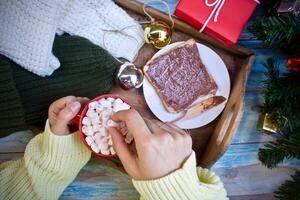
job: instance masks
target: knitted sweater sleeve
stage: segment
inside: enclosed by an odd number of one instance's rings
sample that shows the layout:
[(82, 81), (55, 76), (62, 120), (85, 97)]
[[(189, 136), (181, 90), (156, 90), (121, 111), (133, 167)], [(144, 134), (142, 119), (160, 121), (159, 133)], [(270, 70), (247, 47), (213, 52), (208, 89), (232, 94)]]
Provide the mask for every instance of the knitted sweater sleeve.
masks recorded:
[(204, 169), (200, 167), (196, 168), (196, 164), (195, 153), (193, 152), (181, 168), (170, 174), (166, 176), (159, 179), (142, 181), (133, 180), (133, 184), (141, 196), (141, 200), (182, 200), (228, 200), (227, 195), (222, 183), (217, 175), (207, 169)]
[(25, 151), (24, 158), (18, 160), (5, 162), (0, 165), (0, 199), (57, 199), (68, 185), (73, 181), (81, 169), (87, 162), (90, 159), (91, 153), (85, 148), (80, 140), (79, 133), (76, 133), (65, 136), (56, 136), (51, 132), (48, 121), (46, 123), (45, 131), (32, 139), (27, 146)]

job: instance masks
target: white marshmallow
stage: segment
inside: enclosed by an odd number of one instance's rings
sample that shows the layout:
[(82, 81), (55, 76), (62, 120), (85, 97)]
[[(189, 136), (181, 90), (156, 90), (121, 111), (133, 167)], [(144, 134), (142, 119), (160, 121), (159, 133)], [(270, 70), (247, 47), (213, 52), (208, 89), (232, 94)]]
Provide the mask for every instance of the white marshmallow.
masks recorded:
[(109, 142), (111, 136), (109, 135), (105, 137), (104, 136), (102, 140), (107, 143)]
[(107, 150), (108, 148), (108, 144), (106, 139), (104, 138), (99, 134), (97, 135), (96, 133), (94, 137), (95, 141), (95, 142), (98, 146), (98, 147), (101, 151), (103, 150)]
[(103, 118), (102, 116), (102, 123), (106, 125), (106, 124), (109, 119), (109, 115), (108, 117), (104, 116)]
[(101, 133), (98, 132), (94, 134), (93, 138), (94, 140), (98, 145), (102, 143), (106, 143), (107, 145), (108, 141), (107, 136), (102, 136)]
[(105, 117), (109, 117), (113, 114), (113, 110), (109, 109), (105, 109), (107, 110), (103, 110), (101, 113), (102, 118), (104, 116)]
[(101, 127), (99, 131), (100, 135), (104, 137), (107, 137), (108, 136), (108, 132), (106, 128), (102, 126)]
[(97, 103), (101, 104), (101, 102), (106, 101), (106, 100), (107, 99), (103, 98), (97, 101), (99, 102)]
[(117, 99), (114, 101), (112, 106), (115, 107), (117, 107), (123, 104), (123, 101), (122, 100), (118, 98), (119, 99)]
[(120, 104), (113, 107), (113, 111), (116, 112), (124, 110), (126, 110), (130, 109), (130, 106), (128, 104), (124, 103), (122, 104)]
[(109, 148), (108, 144), (104, 142), (97, 144), (99, 149), (100, 149), (101, 153), (103, 151), (107, 151)]
[(96, 132), (92, 137), (95, 141), (101, 140), (102, 136), (101, 136), (100, 132)]
[(88, 117), (84, 117), (82, 120), (82, 124), (85, 125), (90, 126), (91, 124), (91, 122)]
[(112, 139), (109, 139), (108, 141), (108, 145), (112, 146), (113, 144)]
[(99, 103), (104, 107), (108, 108), (112, 106), (112, 102), (108, 100), (102, 99), (98, 101), (100, 102)]
[(111, 97), (108, 97), (106, 100), (111, 102), (112, 104), (115, 100), (115, 99)]
[(85, 140), (89, 146), (91, 145), (94, 141), (92, 137), (93, 136), (87, 136), (85, 139)]
[(105, 150), (101, 150), (101, 154), (105, 155), (109, 155), (110, 153), (109, 149)]
[(116, 100), (115, 98), (114, 104), (122, 104), (123, 102), (124, 101), (119, 98), (117, 98)]
[(121, 111), (122, 110), (122, 106), (120, 105), (116, 105), (113, 107), (113, 111), (116, 112)]
[(90, 119), (93, 126), (97, 126), (97, 125), (101, 124), (101, 122), (99, 116), (91, 118)]
[(130, 104), (129, 106), (125, 101), (123, 104), (123, 105), (129, 108), (130, 108)]
[(102, 113), (101, 117), (102, 121), (102, 123), (106, 125), (108, 120), (109, 120), (110, 116), (114, 113), (113, 112), (112, 110), (103, 110)]
[(86, 136), (93, 135), (93, 131), (92, 126), (83, 126), (82, 129), (82, 131)]
[(98, 117), (98, 113), (92, 109), (89, 109), (86, 114), (86, 116), (88, 116), (90, 118)]
[(119, 124), (116, 122), (110, 119), (109, 119), (106, 124), (107, 126), (112, 127), (119, 127)]
[(99, 114), (103, 111), (104, 107), (100, 104), (97, 104), (95, 108), (96, 110)]
[(128, 105), (128, 104), (124, 102), (122, 105), (123, 109), (127, 109), (126, 110), (130, 109), (130, 105)]
[(89, 109), (96, 109), (96, 107), (98, 104), (98, 102), (96, 101), (92, 101), (94, 102), (89, 103), (89, 107), (88, 105)]
[(114, 155), (117, 153), (115, 151), (112, 145), (109, 149), (111, 154)]
[(100, 151), (100, 150), (97, 144), (96, 143), (92, 143), (91, 146), (91, 148), (95, 153), (99, 153)]
[(102, 126), (98, 124), (97, 125), (93, 125), (93, 131), (96, 132), (100, 132)]
[(89, 108), (86, 114), (87, 117), (84, 117), (82, 121), (83, 126), (81, 131), (87, 136), (85, 139), (88, 145), (90, 145), (92, 150), (97, 153), (101, 152), (102, 154), (107, 155), (111, 154), (113, 155), (116, 153), (113, 147), (112, 148), (113, 142), (111, 136), (108, 132), (107, 127), (118, 127), (124, 136), (125, 143), (131, 143), (133, 139), (133, 135), (129, 133), (125, 123), (123, 122), (118, 123), (110, 119), (110, 116), (116, 112), (123, 110), (127, 110), (130, 109), (130, 106), (119, 98), (115, 99), (110, 97), (106, 99), (102, 99), (98, 101), (92, 102), (89, 104)]

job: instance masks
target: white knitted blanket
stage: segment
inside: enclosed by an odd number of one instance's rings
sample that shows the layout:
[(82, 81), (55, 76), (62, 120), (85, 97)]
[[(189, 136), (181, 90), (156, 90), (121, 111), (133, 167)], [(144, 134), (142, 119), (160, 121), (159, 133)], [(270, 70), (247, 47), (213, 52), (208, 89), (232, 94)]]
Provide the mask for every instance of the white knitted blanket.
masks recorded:
[[(52, 74), (54, 70), (60, 66), (59, 60), (52, 54), (52, 49), (55, 33), (61, 34), (66, 32), (72, 35), (77, 35), (88, 39), (95, 44), (104, 48), (115, 57), (122, 57), (132, 62), (135, 58), (139, 50), (144, 43), (143, 35), (143, 31), (140, 25), (123, 10), (110, 0), (0, 0), (0, 53), (6, 56), (26, 69), (40, 76), (47, 76)], [(121, 30), (122, 34), (115, 31)]]

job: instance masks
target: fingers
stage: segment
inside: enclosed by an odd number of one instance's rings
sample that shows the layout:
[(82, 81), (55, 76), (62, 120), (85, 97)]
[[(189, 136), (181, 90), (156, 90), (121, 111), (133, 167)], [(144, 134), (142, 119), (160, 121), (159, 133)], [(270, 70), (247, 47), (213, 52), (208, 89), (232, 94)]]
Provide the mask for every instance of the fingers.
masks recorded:
[(56, 118), (56, 117), (60, 112), (63, 109), (69, 104), (72, 102), (77, 101), (81, 103), (82, 107), (83, 107), (88, 103), (89, 99), (87, 97), (83, 97), (67, 96), (68, 97), (64, 97), (57, 100), (52, 103), (49, 108), (49, 118)]
[(76, 99), (79, 103), (80, 101), (81, 107), (82, 108), (83, 108), (89, 103), (90, 99), (86, 97), (76, 97)]
[(113, 145), (115, 150), (121, 161), (126, 169), (131, 170), (136, 163), (135, 155), (131, 152), (129, 145), (125, 142), (123, 135), (115, 128), (112, 127), (108, 129), (109, 132), (112, 137)]
[(80, 102), (76, 101), (69, 103), (67, 106), (60, 111), (56, 119), (56, 121), (52, 128), (53, 129), (52, 131), (57, 134), (65, 134), (65, 133), (68, 129), (68, 125), (69, 123), (75, 116), (80, 110), (81, 106)]
[(55, 113), (60, 113), (58, 112), (62, 109), (68, 104), (74, 101), (76, 101), (76, 97), (72, 96), (66, 96), (68, 97), (64, 97), (53, 102), (50, 107), (53, 108)]
[(143, 119), (137, 111), (133, 109), (129, 109), (131, 110), (122, 111), (118, 112), (111, 117), (112, 120), (117, 121), (124, 121), (128, 129), (132, 134), (137, 142), (141, 141), (147, 136), (151, 135), (151, 133), (148, 127)]

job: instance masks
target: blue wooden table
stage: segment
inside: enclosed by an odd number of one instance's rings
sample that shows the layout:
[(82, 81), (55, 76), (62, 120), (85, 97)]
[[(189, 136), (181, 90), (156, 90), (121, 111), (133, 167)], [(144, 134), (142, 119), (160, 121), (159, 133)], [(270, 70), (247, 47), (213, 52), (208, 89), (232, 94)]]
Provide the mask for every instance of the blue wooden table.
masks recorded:
[[(212, 168), (222, 179), (228, 192), (232, 199), (239, 199), (243, 200), (252, 199), (273, 199), (272, 192), (297, 169), (300, 169), (300, 163), (296, 161), (291, 161), (283, 163), (280, 167), (270, 170), (260, 164), (257, 158), (257, 150), (267, 142), (275, 139), (272, 136), (258, 132), (256, 129), (257, 122), (259, 115), (259, 106), (262, 105), (264, 100), (262, 94), (264, 74), (265, 70), (263, 65), (268, 57), (275, 55), (284, 70), (285, 67), (286, 55), (276, 51), (263, 48), (262, 43), (245, 29), (242, 34), (238, 43), (243, 46), (252, 49), (256, 55), (256, 60), (254, 64), (246, 86), (245, 105), (244, 114), (236, 134), (230, 146), (227, 151), (223, 156)], [(138, 199), (138, 194), (133, 187), (130, 179), (127, 175), (109, 167), (102, 163), (97, 158), (93, 158), (82, 170), (76, 179), (64, 192), (61, 199), (78, 199), (125, 200)], [(29, 131), (16, 133), (5, 138), (0, 139), (0, 162), (21, 157), (28, 142), (34, 135)], [(161, 3), (150, 3), (151, 6), (166, 11), (166, 9)], [(169, 3), (172, 14), (178, 0), (170, 0)], [(259, 7), (254, 16), (260, 15), (262, 11)], [(141, 2), (148, 2), (145, 0), (141, 0)]]

